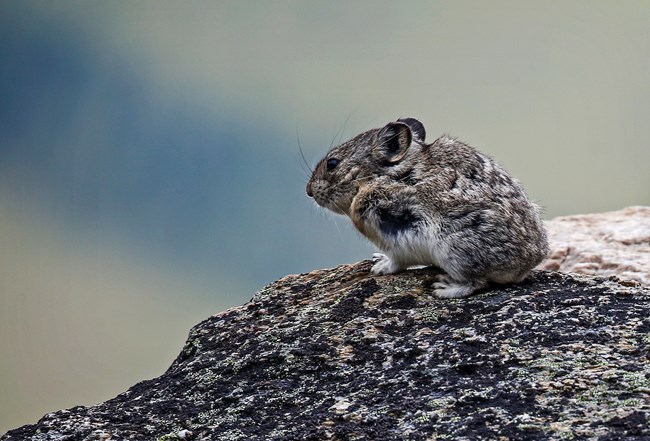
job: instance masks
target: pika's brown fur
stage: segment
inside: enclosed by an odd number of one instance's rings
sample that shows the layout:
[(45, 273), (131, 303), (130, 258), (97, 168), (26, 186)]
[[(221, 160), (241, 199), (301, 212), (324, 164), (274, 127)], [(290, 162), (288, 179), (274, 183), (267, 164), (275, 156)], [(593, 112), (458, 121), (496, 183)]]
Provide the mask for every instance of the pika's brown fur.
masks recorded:
[(518, 283), (545, 257), (548, 251), (547, 237), (537, 206), (528, 199), (520, 183), (489, 157), (457, 139), (442, 136), (430, 144), (425, 143), (425, 129), (417, 119), (405, 118), (388, 124), (383, 128), (369, 130), (334, 148), (318, 163), (307, 185), (307, 192), (319, 205), (337, 213), (349, 216), (357, 229), (384, 252), (373, 256), (376, 262), (371, 271), (376, 274), (393, 274), (416, 265), (436, 265), (446, 272), (435, 286), (437, 295), (446, 298), (465, 297), (486, 286), (488, 282)]

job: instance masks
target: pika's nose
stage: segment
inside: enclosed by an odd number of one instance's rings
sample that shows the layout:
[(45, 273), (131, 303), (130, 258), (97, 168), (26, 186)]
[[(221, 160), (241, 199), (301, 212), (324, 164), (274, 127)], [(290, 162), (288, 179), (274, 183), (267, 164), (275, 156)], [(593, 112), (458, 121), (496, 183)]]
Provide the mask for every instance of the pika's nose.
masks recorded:
[(309, 197), (313, 197), (312, 187), (310, 182), (309, 181), (306, 187), (306, 192)]

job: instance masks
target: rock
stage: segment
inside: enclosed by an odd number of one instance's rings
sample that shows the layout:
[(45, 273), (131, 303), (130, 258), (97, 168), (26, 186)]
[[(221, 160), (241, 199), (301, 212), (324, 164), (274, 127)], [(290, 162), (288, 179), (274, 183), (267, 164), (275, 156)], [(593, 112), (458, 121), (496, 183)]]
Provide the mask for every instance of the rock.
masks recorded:
[(37, 423), (9, 431), (1, 440), (387, 440), (480, 439), (545, 440), (549, 439), (648, 440), (650, 436), (650, 290), (612, 280), (537, 270), (520, 285), (493, 288), (470, 298), (446, 301), (431, 295), (436, 270), (426, 268), (389, 276), (371, 276), (369, 260), (356, 264), (285, 277), (258, 292), (248, 304), (219, 313), (193, 328), (179, 356), (161, 377), (137, 384), (112, 400), (90, 407), (79, 407), (48, 414)]
[(650, 287), (650, 207), (634, 206), (617, 211), (605, 213), (559, 217), (547, 222), (551, 252), (548, 258), (538, 267), (542, 269), (608, 277), (616, 276), (620, 279), (637, 282)]

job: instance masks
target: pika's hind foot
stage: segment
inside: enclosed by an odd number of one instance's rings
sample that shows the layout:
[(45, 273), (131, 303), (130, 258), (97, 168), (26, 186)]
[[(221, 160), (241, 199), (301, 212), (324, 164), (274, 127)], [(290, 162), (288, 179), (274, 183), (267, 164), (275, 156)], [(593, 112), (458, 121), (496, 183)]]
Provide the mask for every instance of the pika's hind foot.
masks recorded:
[(435, 295), (440, 298), (444, 298), (448, 299), (468, 297), (477, 291), (487, 286), (486, 281), (474, 281), (463, 283), (455, 281), (448, 275), (438, 275), (438, 281), (433, 284)]

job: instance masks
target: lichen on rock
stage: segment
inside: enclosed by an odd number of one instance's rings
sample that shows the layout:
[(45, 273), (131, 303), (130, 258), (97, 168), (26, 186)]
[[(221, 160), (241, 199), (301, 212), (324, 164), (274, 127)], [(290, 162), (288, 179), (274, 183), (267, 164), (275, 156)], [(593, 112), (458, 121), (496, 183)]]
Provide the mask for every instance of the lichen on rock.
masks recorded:
[(259, 291), (250, 302), (211, 317), (193, 328), (179, 356), (161, 377), (138, 384), (110, 401), (92, 407), (79, 407), (46, 415), (37, 423), (8, 432), (1, 440), (120, 440), (124, 439), (255, 440), (346, 440), (601, 439), (650, 439), (650, 292), (645, 288), (607, 279), (537, 271), (517, 286), (495, 286), (470, 298), (446, 301), (431, 295), (436, 271), (426, 268), (389, 276), (371, 276), (369, 261), (365, 262), (285, 277)]

